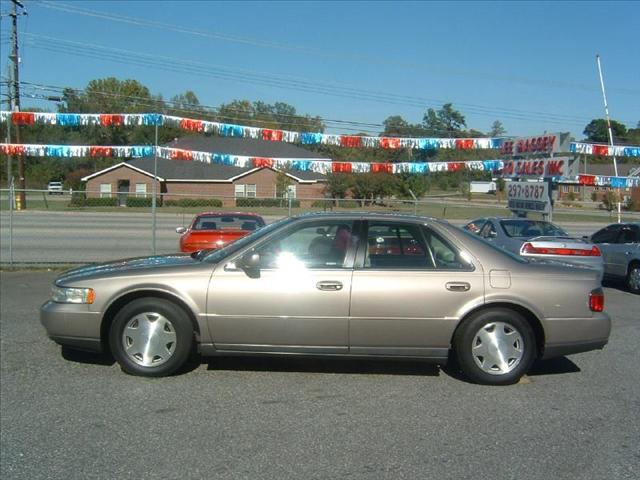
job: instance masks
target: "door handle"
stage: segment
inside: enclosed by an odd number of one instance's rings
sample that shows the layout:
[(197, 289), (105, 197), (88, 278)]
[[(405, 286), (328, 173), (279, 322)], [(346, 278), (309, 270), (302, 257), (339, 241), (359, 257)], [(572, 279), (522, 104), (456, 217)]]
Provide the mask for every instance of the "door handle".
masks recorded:
[(325, 291), (338, 291), (342, 289), (343, 288), (343, 284), (341, 282), (337, 281), (321, 281), (316, 284), (317, 289)]
[(453, 291), (460, 291), (458, 292), (466, 291), (470, 290), (471, 287), (469, 283), (465, 282), (449, 282), (445, 285), (448, 290)]

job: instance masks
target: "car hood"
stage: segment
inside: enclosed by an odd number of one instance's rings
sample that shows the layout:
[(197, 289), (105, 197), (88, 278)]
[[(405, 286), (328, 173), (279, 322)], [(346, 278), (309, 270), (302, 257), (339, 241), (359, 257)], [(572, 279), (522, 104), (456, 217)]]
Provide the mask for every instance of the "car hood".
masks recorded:
[(171, 269), (179, 267), (183, 267), (192, 264), (201, 264), (196, 255), (182, 254), (175, 254), (171, 255), (151, 256), (124, 259), (106, 263), (85, 266), (67, 271), (58, 276), (56, 280), (56, 284), (63, 284), (80, 280), (85, 280), (90, 278), (103, 277), (130, 273), (136, 271), (148, 270)]

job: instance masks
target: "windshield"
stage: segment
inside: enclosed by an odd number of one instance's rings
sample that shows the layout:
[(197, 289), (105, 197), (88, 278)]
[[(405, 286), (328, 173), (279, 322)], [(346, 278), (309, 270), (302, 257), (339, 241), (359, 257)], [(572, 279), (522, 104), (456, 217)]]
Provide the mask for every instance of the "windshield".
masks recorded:
[(515, 219), (511, 220), (501, 220), (500, 225), (507, 236), (512, 237), (525, 237), (550, 236), (569, 236), (566, 232), (559, 227), (549, 222), (523, 219)]
[(247, 245), (270, 233), (280, 227), (294, 220), (292, 217), (286, 217), (284, 218), (257, 230), (250, 234), (234, 242), (230, 243), (223, 247), (205, 255), (201, 259), (201, 261), (212, 263), (216, 263), (246, 246)]
[(226, 230), (228, 229), (253, 231), (260, 227), (264, 226), (264, 222), (261, 217), (251, 215), (233, 214), (207, 214), (198, 216), (193, 223), (192, 229), (197, 231), (202, 230)]

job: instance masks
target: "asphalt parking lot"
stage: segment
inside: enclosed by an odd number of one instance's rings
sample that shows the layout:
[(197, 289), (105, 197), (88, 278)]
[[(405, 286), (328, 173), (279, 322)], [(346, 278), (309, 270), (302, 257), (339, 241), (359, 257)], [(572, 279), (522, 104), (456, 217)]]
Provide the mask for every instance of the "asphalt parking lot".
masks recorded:
[(1, 272), (0, 367), (0, 474), (3, 479), (219, 478), (224, 479), (286, 478), (493, 479), (640, 479), (640, 314), (640, 299), (613, 286), (606, 289), (606, 304), (615, 326), (606, 349), (540, 363), (520, 384), (508, 387), (485, 387), (467, 383), (448, 370), (420, 363), (234, 358), (194, 362), (184, 374), (162, 379), (143, 379), (125, 375), (109, 357), (64, 352), (47, 338), (38, 320), (38, 307), (47, 297), (54, 272)]

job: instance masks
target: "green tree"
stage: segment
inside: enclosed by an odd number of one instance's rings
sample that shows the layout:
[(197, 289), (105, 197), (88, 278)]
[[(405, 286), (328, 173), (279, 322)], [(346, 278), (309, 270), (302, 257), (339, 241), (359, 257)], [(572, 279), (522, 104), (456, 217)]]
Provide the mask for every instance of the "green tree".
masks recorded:
[(278, 170), (276, 178), (276, 196), (279, 198), (283, 198), (287, 195), (288, 188), (292, 183), (291, 179), (287, 174), (286, 169), (281, 169), (283, 170)]
[(87, 113), (140, 113), (154, 111), (161, 107), (158, 97), (153, 97), (148, 88), (137, 81), (132, 79), (120, 80), (114, 77), (91, 80), (82, 92), (67, 87), (63, 92), (63, 102), (60, 108), (60, 112)]
[(183, 93), (174, 96), (169, 103), (168, 112), (169, 114), (173, 114), (177, 116), (185, 116), (195, 118), (200, 118), (205, 112), (204, 108), (202, 107), (196, 94), (192, 90), (188, 90)]
[(218, 109), (218, 119), (223, 122), (254, 126), (262, 128), (267, 128), (288, 130), (302, 132), (323, 132), (325, 127), (320, 117), (312, 117), (308, 115), (301, 115), (297, 114), (295, 107), (283, 102), (277, 102), (272, 105), (261, 101), (251, 102), (248, 100), (234, 100), (227, 104), (222, 104)]
[(326, 175), (327, 180), (325, 188), (325, 192), (333, 198), (345, 198), (346, 194), (349, 189), (351, 184), (351, 180), (349, 175), (341, 173), (331, 173)]
[[(594, 119), (584, 129), (583, 133), (588, 141), (603, 143), (609, 143), (608, 128), (606, 119)], [(621, 123), (611, 119), (611, 126), (614, 143), (618, 141), (624, 141), (626, 138), (627, 130), (626, 126)]]
[(492, 137), (498, 137), (503, 135), (507, 132), (503, 125), (499, 120), (495, 120), (497, 121), (494, 121), (491, 127), (489, 134)]
[(383, 135), (388, 136), (401, 136), (406, 135), (406, 132), (410, 129), (410, 124), (399, 115), (394, 115), (396, 116), (391, 116), (384, 120), (383, 124), (385, 128), (384, 129)]
[(627, 139), (626, 137), (627, 143), (628, 143), (632, 145), (640, 145), (640, 123), (639, 121), (637, 127), (632, 129), (628, 129), (627, 134)]
[(426, 131), (432, 136), (437, 136), (460, 137), (460, 134), (466, 126), (466, 121), (464, 115), (458, 111), (454, 109), (452, 103), (446, 103), (437, 111), (431, 108), (428, 109), (423, 118), (423, 125)]
[(422, 197), (426, 194), (430, 187), (430, 182), (427, 176), (419, 174), (404, 173), (397, 176), (396, 195), (400, 198), (404, 198), (411, 199), (412, 198), (410, 191), (418, 198)]

